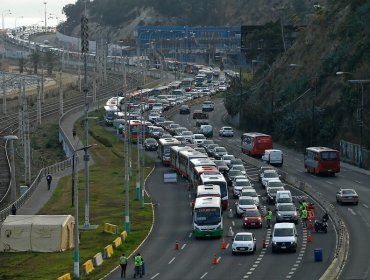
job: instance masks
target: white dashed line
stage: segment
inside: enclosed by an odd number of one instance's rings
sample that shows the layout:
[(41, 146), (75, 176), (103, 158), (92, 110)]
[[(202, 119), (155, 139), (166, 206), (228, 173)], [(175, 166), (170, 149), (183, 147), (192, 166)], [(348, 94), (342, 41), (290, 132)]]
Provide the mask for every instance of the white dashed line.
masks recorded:
[(168, 264), (171, 264), (175, 259), (175, 257), (173, 257)]
[(349, 208), (348, 209), (348, 210), (351, 214), (356, 215), (357, 215), (355, 211), (353, 209)]
[(333, 185), (334, 183), (330, 181), (324, 181), (328, 184), (329, 184)]
[(232, 221), (233, 228), (235, 225), (235, 221)]
[(355, 180), (355, 182), (361, 185), (364, 184), (360, 181)]
[(217, 263), (219, 263), (221, 259), (221, 257), (218, 257), (217, 259)]
[(295, 263), (297, 264), (292, 265), (295, 267), (299, 266), (299, 264)]
[(156, 278), (159, 274), (160, 273), (157, 273), (150, 278), (151, 279), (152, 279)]
[(246, 275), (251, 275), (253, 273), (250, 271), (246, 273), (248, 274)]
[(296, 158), (295, 159), (296, 161), (300, 161), (302, 159)]
[(203, 279), (208, 273), (209, 272), (205, 272), (200, 278), (201, 279)]
[(188, 237), (191, 238), (192, 236), (192, 232), (191, 232)]
[(259, 261), (262, 260), (262, 257), (260, 257), (256, 259)]
[(369, 208), (369, 206), (365, 204), (362, 205), (366, 208)]
[(250, 267), (250, 271), (254, 271), (256, 269), (252, 267), (251, 269)]
[(186, 246), (187, 244), (186, 243), (182, 245), (181, 250), (183, 250)]
[(258, 265), (256, 264), (254, 264), (253, 267), (258, 267)]

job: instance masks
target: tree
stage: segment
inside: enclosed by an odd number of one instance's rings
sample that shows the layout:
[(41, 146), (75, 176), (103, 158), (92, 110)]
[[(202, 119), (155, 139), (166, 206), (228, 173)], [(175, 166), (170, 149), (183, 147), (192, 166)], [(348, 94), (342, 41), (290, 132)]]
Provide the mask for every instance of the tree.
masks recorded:
[(23, 57), (22, 56), (19, 60), (19, 72), (22, 73), (24, 72), (24, 68), (25, 62)]
[(31, 62), (33, 66), (34, 72), (34, 74), (37, 74), (38, 71), (38, 67), (40, 63), (41, 57), (40, 52), (37, 50), (35, 50), (31, 53), (30, 58)]
[(47, 72), (49, 76), (51, 75), (53, 70), (56, 59), (55, 55), (54, 54), (51, 50), (48, 50), (44, 55), (43, 61), (44, 59), (44, 63), (46, 66)]

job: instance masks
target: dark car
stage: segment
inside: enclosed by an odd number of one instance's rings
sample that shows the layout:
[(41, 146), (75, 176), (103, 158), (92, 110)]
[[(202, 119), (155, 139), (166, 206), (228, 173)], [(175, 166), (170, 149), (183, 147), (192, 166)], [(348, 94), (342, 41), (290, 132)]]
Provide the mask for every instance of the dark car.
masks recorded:
[(229, 186), (230, 185), (231, 187), (234, 178), (237, 176), (244, 176), (241, 171), (237, 170), (229, 170), (228, 174), (227, 174), (226, 178), (225, 178)]
[(267, 200), (268, 204), (275, 204), (276, 200), (276, 195), (277, 191), (280, 191), (285, 190), (284, 187), (280, 186), (282, 187), (271, 187), (267, 189)]
[(182, 105), (179, 110), (179, 113), (182, 114), (190, 114), (190, 109), (188, 105)]
[(212, 155), (216, 160), (220, 160), (222, 156), (228, 154), (227, 150), (223, 147), (217, 147), (213, 150)]
[(219, 145), (217, 144), (210, 144), (206, 147), (205, 148), (207, 153), (209, 157), (213, 156), (213, 151), (215, 147), (219, 147)]
[(152, 138), (147, 138), (144, 142), (144, 149), (147, 151), (156, 151), (158, 148), (158, 141), (157, 143), (156, 139)]
[(214, 162), (219, 170), (222, 174), (227, 174), (228, 170), (229, 172), (229, 167), (227, 165), (225, 161), (221, 160), (214, 160)]

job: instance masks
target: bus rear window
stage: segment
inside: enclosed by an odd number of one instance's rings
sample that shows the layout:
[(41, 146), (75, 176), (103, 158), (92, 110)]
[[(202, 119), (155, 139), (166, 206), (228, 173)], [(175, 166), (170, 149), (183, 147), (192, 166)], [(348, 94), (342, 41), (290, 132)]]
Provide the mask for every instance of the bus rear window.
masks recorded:
[(329, 151), (331, 152), (322, 152), (321, 155), (321, 159), (324, 160), (337, 160), (337, 153), (333, 151)]

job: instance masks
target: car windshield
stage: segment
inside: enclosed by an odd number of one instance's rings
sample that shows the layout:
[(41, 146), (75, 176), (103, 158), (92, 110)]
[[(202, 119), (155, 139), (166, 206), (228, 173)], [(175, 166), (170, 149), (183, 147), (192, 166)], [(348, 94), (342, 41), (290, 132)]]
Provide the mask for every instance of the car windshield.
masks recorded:
[(356, 195), (355, 191), (353, 190), (342, 190), (342, 194), (345, 195)]
[(147, 139), (145, 142), (149, 144), (153, 144), (158, 142), (154, 139)]
[(243, 175), (241, 171), (237, 170), (230, 170), (229, 172), (229, 176), (232, 177), (238, 176), (239, 175)]
[(230, 155), (227, 155), (223, 156), (223, 159), (226, 160), (231, 160), (235, 158), (234, 156)]
[(243, 199), (239, 199), (239, 204), (242, 205), (250, 205), (254, 204), (254, 200), (251, 198), (241, 198)]
[(254, 191), (242, 191), (242, 194), (246, 196), (257, 197), (258, 196), (256, 192)]
[(269, 188), (269, 193), (274, 194), (278, 193), (277, 192), (277, 191), (284, 190), (284, 188), (276, 187), (278, 188)]
[(241, 234), (237, 234), (235, 237), (235, 241), (252, 241), (252, 235)]
[(164, 131), (164, 129), (160, 127), (156, 127), (155, 129), (154, 127), (152, 131), (155, 132), (160, 132)]
[(182, 135), (192, 135), (194, 134), (190, 131), (184, 131), (183, 130)]
[(241, 159), (234, 159), (230, 162), (234, 165), (242, 165), (243, 163)]
[(224, 127), (223, 130), (226, 131), (231, 131), (233, 129), (230, 127)]
[(247, 180), (237, 180), (235, 183), (236, 186), (244, 186), (249, 185)]
[(274, 236), (279, 237), (289, 236), (293, 236), (293, 229), (291, 228), (276, 228), (274, 232)]
[(248, 211), (244, 212), (244, 214), (242, 215), (249, 217), (260, 217), (260, 213), (259, 210), (254, 210), (252, 211)]
[(271, 180), (268, 184), (269, 187), (275, 188), (280, 187), (284, 187), (283, 183), (279, 181), (275, 181), (271, 182)]
[(216, 149), (215, 147), (215, 152), (227, 152), (225, 148), (223, 147), (217, 147)]
[(245, 171), (245, 170), (244, 166), (242, 166), (236, 165), (235, 167), (235, 164), (232, 168), (232, 170), (234, 170)]
[(208, 149), (215, 149), (213, 148), (217, 147), (219, 146), (217, 144), (210, 144), (209, 146), (208, 144)]
[(280, 176), (275, 172), (268, 172), (264, 173), (264, 178), (277, 178)]
[(296, 209), (294, 205), (290, 204), (285, 204), (287, 205), (278, 205), (278, 211), (295, 211)]
[(195, 135), (194, 138), (197, 139), (205, 139), (207, 138), (203, 135)]

